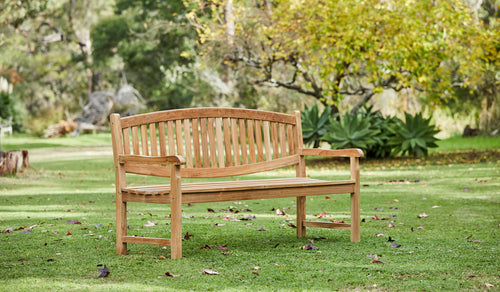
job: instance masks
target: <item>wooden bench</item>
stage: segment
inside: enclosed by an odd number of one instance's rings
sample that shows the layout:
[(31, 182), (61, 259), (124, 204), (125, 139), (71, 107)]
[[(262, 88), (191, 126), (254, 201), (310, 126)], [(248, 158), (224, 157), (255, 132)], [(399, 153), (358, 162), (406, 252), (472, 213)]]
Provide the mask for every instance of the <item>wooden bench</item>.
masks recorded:
[[(171, 259), (182, 258), (182, 245), (181, 204), (291, 197), (297, 197), (297, 237), (305, 237), (306, 227), (319, 227), (345, 229), (351, 230), (351, 242), (360, 242), (360, 200), (359, 157), (364, 156), (360, 149), (331, 150), (303, 148), (300, 112), (296, 111), (291, 115), (258, 110), (223, 108), (194, 108), (155, 112), (120, 118), (119, 114), (112, 114), (110, 118), (116, 179), (116, 226), (117, 254), (127, 254), (127, 243), (171, 245)], [(171, 239), (127, 236), (127, 202), (171, 204)], [(334, 194), (350, 193), (351, 203), (351, 224), (306, 221), (306, 196)], [(306, 177), (305, 159), (307, 155), (350, 157), (350, 179), (330, 181)], [(180, 178), (213, 178), (258, 173), (290, 166), (296, 167), (296, 176), (292, 178), (227, 181), (216, 181), (183, 183)], [(127, 186), (126, 173), (170, 178), (165, 185)]]

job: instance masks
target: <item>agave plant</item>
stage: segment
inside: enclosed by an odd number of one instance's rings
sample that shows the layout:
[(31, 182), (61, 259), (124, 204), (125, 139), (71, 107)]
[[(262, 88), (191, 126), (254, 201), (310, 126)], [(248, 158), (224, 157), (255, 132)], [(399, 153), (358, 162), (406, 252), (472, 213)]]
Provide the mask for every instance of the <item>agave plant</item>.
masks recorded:
[(421, 112), (413, 116), (405, 112), (405, 123), (399, 119), (396, 120), (396, 126), (390, 129), (393, 134), (389, 141), (388, 145), (392, 146), (395, 153), (400, 153), (404, 154), (407, 153), (410, 155), (420, 157), (428, 155), (428, 148), (438, 147), (435, 142), (439, 140), (434, 137), (439, 131), (435, 126), (430, 124), (430, 118), (428, 119), (423, 118)]
[(305, 144), (313, 144), (313, 148), (318, 148), (320, 144), (322, 136), (325, 135), (326, 131), (325, 126), (328, 125), (331, 108), (330, 106), (326, 107), (320, 115), (318, 107), (316, 103), (310, 108), (305, 105), (305, 110), (302, 114), (302, 124), (303, 140)]
[(374, 143), (369, 145), (369, 146), (365, 151), (366, 157), (383, 158), (389, 157), (393, 154), (392, 151), (392, 147), (388, 143), (390, 139), (393, 134), (390, 130), (395, 124), (395, 117), (384, 117), (379, 110), (373, 111), (373, 105), (369, 106), (364, 105), (358, 112), (363, 116), (363, 119), (367, 119), (370, 125), (370, 129), (376, 130), (378, 129), (379, 131), (377, 135), (373, 136)]
[(370, 128), (370, 119), (364, 117), (362, 113), (354, 114), (345, 113), (338, 121), (334, 118), (330, 117), (330, 124), (325, 126), (327, 132), (323, 137), (324, 140), (330, 143), (331, 147), (335, 149), (350, 148), (360, 148), (365, 150), (373, 146), (376, 142), (375, 137), (380, 133), (379, 129)]

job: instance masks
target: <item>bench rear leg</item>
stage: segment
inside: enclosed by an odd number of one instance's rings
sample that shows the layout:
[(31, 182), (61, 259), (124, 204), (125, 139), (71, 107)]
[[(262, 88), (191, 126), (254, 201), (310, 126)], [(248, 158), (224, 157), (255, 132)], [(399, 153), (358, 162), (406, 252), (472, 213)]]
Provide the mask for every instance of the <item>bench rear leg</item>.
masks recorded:
[(351, 242), (360, 242), (360, 194), (358, 190), (357, 192), (351, 193)]
[(304, 196), (299, 196), (301, 197), (297, 197), (297, 237), (302, 238), (306, 236), (306, 228), (303, 223), (305, 221), (306, 217), (306, 197)]
[(123, 242), (123, 238), (127, 233), (127, 203), (117, 200), (116, 205), (116, 248), (117, 254), (125, 255), (127, 252), (127, 243)]

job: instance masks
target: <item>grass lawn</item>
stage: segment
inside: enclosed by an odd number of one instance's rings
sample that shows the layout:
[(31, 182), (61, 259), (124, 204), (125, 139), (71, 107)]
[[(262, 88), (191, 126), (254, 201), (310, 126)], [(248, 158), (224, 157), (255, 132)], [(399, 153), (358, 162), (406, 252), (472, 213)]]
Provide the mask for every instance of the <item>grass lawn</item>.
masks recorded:
[[(129, 244), (130, 253), (125, 256), (115, 254), (114, 176), (109, 134), (97, 134), (73, 138), (39, 139), (26, 136), (2, 138), (2, 150), (29, 149), (32, 169), (15, 177), (0, 177), (0, 291), (234, 291), (321, 291), (344, 290), (425, 291), (500, 290), (500, 138), (456, 138), (440, 141), (441, 149), (433, 150), (427, 159), (394, 159), (383, 161), (363, 161), (361, 173), (362, 186), (362, 210), (361, 243), (351, 243), (349, 231), (309, 228), (305, 239), (296, 238), (294, 227), (295, 203), (291, 198), (183, 205), (183, 232), (189, 234), (183, 244), (183, 259), (169, 260), (170, 249), (159, 246)], [(129, 204), (129, 234), (169, 238), (169, 205)], [(349, 200), (348, 195), (308, 197), (308, 213), (311, 220), (348, 220)], [(316, 160), (310, 162), (309, 175), (322, 178), (348, 176), (348, 169), (334, 161)], [(264, 175), (277, 177), (294, 176), (293, 170), (279, 170)], [(161, 182), (158, 178), (131, 177), (135, 184)], [(107, 277), (98, 277), (104, 265), (110, 270)], [(300, 248), (310, 243), (318, 249), (307, 250)], [(278, 208), (283, 209), (286, 215), (275, 215)], [(217, 275), (206, 274), (203, 270), (217, 271)], [(261, 174), (249, 178), (265, 177)]]

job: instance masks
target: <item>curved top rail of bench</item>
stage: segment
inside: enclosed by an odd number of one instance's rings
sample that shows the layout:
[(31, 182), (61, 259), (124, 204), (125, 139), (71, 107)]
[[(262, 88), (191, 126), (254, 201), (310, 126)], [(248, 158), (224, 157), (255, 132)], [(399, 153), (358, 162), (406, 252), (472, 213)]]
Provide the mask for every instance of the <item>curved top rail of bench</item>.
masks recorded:
[(182, 119), (203, 118), (239, 118), (259, 120), (265, 120), (273, 122), (285, 123), (295, 125), (296, 123), (296, 116), (288, 114), (278, 113), (267, 111), (248, 109), (222, 108), (190, 108), (188, 109), (183, 109), (160, 111), (151, 113), (141, 114), (133, 116), (121, 118), (121, 127), (123, 128), (145, 124)]

